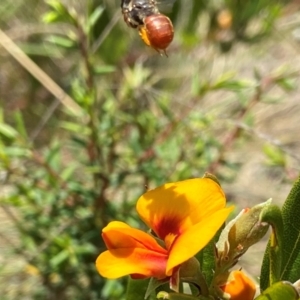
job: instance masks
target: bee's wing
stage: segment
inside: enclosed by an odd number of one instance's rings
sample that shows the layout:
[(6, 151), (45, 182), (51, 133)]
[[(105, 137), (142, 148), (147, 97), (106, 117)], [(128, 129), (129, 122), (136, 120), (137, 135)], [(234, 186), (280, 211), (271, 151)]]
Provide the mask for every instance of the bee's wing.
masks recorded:
[(157, 6), (160, 12), (165, 13), (170, 13), (172, 10), (174, 4), (176, 0), (158, 0), (156, 1), (157, 5)]
[(121, 0), (121, 7), (128, 6), (130, 4), (131, 0)]

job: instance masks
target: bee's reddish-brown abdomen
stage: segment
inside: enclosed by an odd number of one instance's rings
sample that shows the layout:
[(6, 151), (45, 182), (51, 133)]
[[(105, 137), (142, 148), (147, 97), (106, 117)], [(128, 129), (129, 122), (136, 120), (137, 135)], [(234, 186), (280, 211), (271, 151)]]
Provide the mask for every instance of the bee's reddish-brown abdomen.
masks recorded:
[(160, 49), (163, 50), (167, 48), (172, 41), (174, 36), (174, 32), (172, 23), (170, 19), (166, 16), (162, 14), (152, 14), (154, 15), (147, 16), (144, 20), (144, 24), (147, 34), (147, 36), (152, 47), (156, 49)]

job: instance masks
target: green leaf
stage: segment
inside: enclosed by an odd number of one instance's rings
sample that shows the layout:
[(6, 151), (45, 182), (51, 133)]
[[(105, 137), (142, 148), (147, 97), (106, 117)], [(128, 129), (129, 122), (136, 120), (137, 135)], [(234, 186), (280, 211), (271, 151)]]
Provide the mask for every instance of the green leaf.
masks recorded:
[(246, 81), (238, 80), (233, 79), (233, 78), (235, 74), (231, 72), (227, 72), (227, 73), (222, 74), (216, 81), (211, 84), (211, 89), (217, 90), (221, 89), (237, 91), (248, 87), (251, 86), (251, 83)]
[(71, 164), (71, 165), (65, 168), (60, 175), (61, 178), (66, 181), (70, 179), (77, 167), (75, 164)]
[(30, 150), (30, 149), (18, 147), (6, 147), (2, 149), (2, 154), (6, 155), (10, 157), (30, 157), (32, 153)]
[(62, 5), (61, 1), (57, 0), (49, 0), (45, 2), (54, 10), (62, 14), (64, 13), (66, 9), (65, 8), (63, 4)]
[(295, 80), (293, 80), (289, 78), (282, 78), (279, 80), (277, 80), (277, 84), (284, 90), (288, 92), (291, 91), (295, 90), (296, 85)]
[(51, 11), (43, 16), (43, 21), (46, 23), (51, 23), (61, 21), (67, 22), (71, 24), (76, 24), (76, 14), (75, 10), (71, 11), (68, 10), (67, 6), (64, 5), (61, 1), (55, 0), (49, 0), (45, 2), (51, 7), (52, 11)]
[[(124, 290), (123, 288), (122, 281), (121, 281), (117, 279), (113, 280), (114, 279), (108, 279), (110, 280), (106, 280), (104, 286), (101, 290), (101, 296), (103, 297), (99, 298), (100, 299), (104, 298), (106, 299), (120, 299), (116, 297), (122, 295)], [(122, 298), (120, 297), (121, 300), (123, 297)]]
[(53, 257), (51, 258), (50, 263), (51, 266), (54, 267), (58, 266), (60, 264), (67, 259), (68, 259), (69, 255), (69, 253), (66, 249), (64, 250), (63, 250)]
[(189, 284), (190, 284), (191, 289), (194, 290), (193, 295), (197, 295), (201, 292), (201, 295), (208, 296), (209, 294), (209, 289), (205, 277), (200, 269), (200, 264), (196, 257), (192, 257), (181, 265), (180, 270), (180, 280)]
[(76, 133), (80, 133), (82, 135), (89, 135), (90, 133), (90, 129), (88, 127), (84, 127), (80, 124), (79, 124), (72, 122), (63, 121), (60, 123), (61, 127), (71, 132)]
[(286, 280), (294, 282), (300, 278), (300, 213), (300, 176), (295, 183), (286, 200), (282, 208), (282, 214), (284, 227), (283, 244), (283, 262), (281, 274), (281, 280)]
[[(288, 196), (283, 206), (282, 211), (283, 232), (280, 234), (280, 226), (275, 227), (275, 233), (278, 246), (274, 247), (274, 237), (271, 236), (267, 249), (264, 256), (261, 272), (261, 280), (260, 285), (262, 290), (266, 289), (274, 280), (287, 280), (291, 282), (297, 281), (300, 277), (300, 217), (299, 213), (300, 209), (300, 178), (298, 178)], [(262, 218), (267, 221), (267, 219)]]
[(211, 284), (213, 277), (215, 266), (215, 245), (216, 241), (214, 238), (200, 253), (195, 256), (200, 260), (201, 270), (203, 274), (206, 279), (206, 281), (208, 286)]
[(270, 241), (269, 241), (264, 254), (263, 261), (261, 266), (260, 279), (260, 290), (263, 291), (267, 289), (269, 287), (270, 283), (270, 253), (269, 255), (270, 249)]
[(70, 38), (57, 35), (52, 35), (48, 37), (47, 36), (46, 41), (47, 41), (58, 46), (65, 48), (71, 48), (75, 46), (75, 41), (70, 39)]
[(26, 140), (28, 139), (28, 136), (26, 127), (24, 121), (23, 116), (20, 110), (17, 110), (14, 114), (14, 119), (16, 124), (16, 128), (19, 134)]
[(211, 285), (214, 274), (215, 266), (215, 246), (223, 229), (224, 229), (225, 225), (223, 225), (219, 230), (212, 240), (208, 243), (206, 247), (197, 254), (196, 257), (199, 261), (201, 270), (206, 280), (207, 285), (209, 286)]
[(286, 158), (284, 152), (279, 148), (269, 144), (265, 144), (263, 148), (263, 150), (265, 154), (268, 158), (269, 159), (268, 163), (271, 165), (276, 166), (285, 166), (286, 164)]
[(104, 7), (100, 6), (98, 6), (92, 13), (89, 18), (88, 21), (88, 27), (90, 31), (94, 26), (102, 14), (104, 10)]
[(95, 74), (106, 74), (111, 73), (116, 71), (116, 67), (111, 65), (101, 65), (99, 66), (94, 66), (93, 70)]
[(283, 234), (284, 230), (283, 227), (283, 223), (281, 211), (279, 207), (275, 205), (270, 205), (265, 208), (260, 216), (260, 222), (265, 222), (271, 225), (272, 229), (272, 232), (269, 243), (265, 252), (260, 279), (260, 284), (262, 290), (266, 289), (269, 285), (272, 285), (280, 280), (280, 276), (282, 263)]
[(140, 279), (134, 280), (129, 277), (128, 282), (126, 296), (125, 300), (144, 300), (147, 288), (149, 283), (149, 279), (142, 280)]
[[(262, 290), (266, 289), (271, 284), (279, 280), (287, 280), (291, 282), (297, 281), (300, 277), (300, 217), (299, 213), (300, 209), (300, 178), (298, 178), (288, 196), (282, 208), (282, 216), (283, 228), (281, 233), (281, 231), (278, 220), (273, 222), (272, 226), (276, 236), (271, 236), (262, 264), (260, 286)], [(268, 222), (272, 222), (265, 217), (261, 219)]]
[(30, 55), (44, 56), (49, 57), (62, 58), (63, 56), (61, 52), (57, 47), (55, 44), (55, 46), (50, 44), (46, 45), (45, 44), (33, 43), (19, 43), (20, 48), (27, 54)]
[(59, 14), (55, 11), (51, 11), (47, 13), (42, 17), (42, 21), (47, 24), (53, 23), (57, 21), (59, 18)]
[(196, 297), (194, 296), (178, 293), (173, 293), (159, 292), (157, 295), (157, 299), (161, 299), (176, 300), (209, 300), (212, 298), (209, 298), (201, 296)]
[(157, 288), (161, 286), (167, 282), (168, 282), (168, 279), (165, 279), (159, 280), (155, 278), (151, 278), (148, 285), (145, 296), (145, 299), (147, 299)]
[(254, 299), (256, 300), (295, 300), (299, 299), (299, 296), (296, 290), (291, 283), (287, 282), (277, 282), (277, 283), (271, 286), (267, 289), (259, 296)]
[(6, 137), (7, 138), (13, 139), (13, 138), (17, 137), (18, 133), (14, 128), (7, 124), (1, 123), (0, 124), (0, 134)]

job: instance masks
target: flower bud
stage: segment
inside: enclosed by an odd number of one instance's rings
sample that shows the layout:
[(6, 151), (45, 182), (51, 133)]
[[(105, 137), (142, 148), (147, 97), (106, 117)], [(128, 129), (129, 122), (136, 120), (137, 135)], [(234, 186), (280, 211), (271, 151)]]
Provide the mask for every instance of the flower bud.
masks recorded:
[(221, 297), (225, 299), (236, 300), (253, 300), (256, 292), (256, 287), (254, 283), (250, 278), (246, 276), (244, 272), (236, 270), (226, 274), (223, 274), (217, 278), (216, 285)]
[(268, 224), (260, 221), (260, 216), (263, 210), (267, 208), (271, 203), (271, 199), (263, 203), (257, 205), (249, 209), (243, 209), (239, 215), (234, 219), (230, 222), (227, 225), (221, 234), (218, 242), (216, 246), (217, 248), (217, 255), (218, 267), (227, 267), (227, 270), (235, 264), (240, 256), (244, 254), (248, 249), (251, 246), (259, 241), (266, 233), (269, 227)]
[(294, 287), (297, 291), (299, 295), (300, 298), (300, 279), (296, 281), (293, 285)]

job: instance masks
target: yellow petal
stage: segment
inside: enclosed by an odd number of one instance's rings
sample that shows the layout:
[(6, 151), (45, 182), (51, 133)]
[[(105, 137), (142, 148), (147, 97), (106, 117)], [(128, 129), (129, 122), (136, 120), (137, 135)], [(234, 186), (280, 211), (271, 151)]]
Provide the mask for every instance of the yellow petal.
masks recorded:
[(191, 227), (182, 234), (177, 237), (174, 241), (170, 250), (166, 273), (167, 275), (171, 275), (173, 268), (188, 260), (196, 254), (202, 249), (206, 246), (223, 224), (234, 207), (230, 207), (219, 210), (211, 215), (206, 217), (202, 221)]
[(99, 255), (96, 261), (96, 266), (99, 273), (104, 277), (112, 279), (132, 274), (137, 275), (143, 275), (138, 277), (144, 278), (149, 277), (155, 277), (161, 279), (166, 277), (165, 273), (166, 267), (167, 258), (167, 254), (158, 253), (147, 249), (137, 248), (120, 248), (106, 251)]
[(190, 227), (204, 219), (218, 210), (224, 208), (226, 203), (224, 194), (220, 186), (214, 181), (208, 178), (197, 178), (166, 184), (153, 190), (147, 192), (138, 199), (137, 206), (137, 210), (140, 216), (147, 225), (163, 240), (169, 234), (179, 235)]
[(115, 221), (116, 222), (110, 222), (102, 231), (102, 236), (105, 243), (108, 249), (131, 248), (143, 248), (151, 250), (163, 254), (167, 253), (166, 249), (162, 248), (152, 236), (140, 230), (131, 227), (123, 222), (119, 222)]
[(114, 221), (110, 222), (106, 227), (104, 227), (102, 231), (105, 232), (103, 231), (107, 231), (113, 228), (132, 228), (129, 225), (123, 222), (119, 221)]

